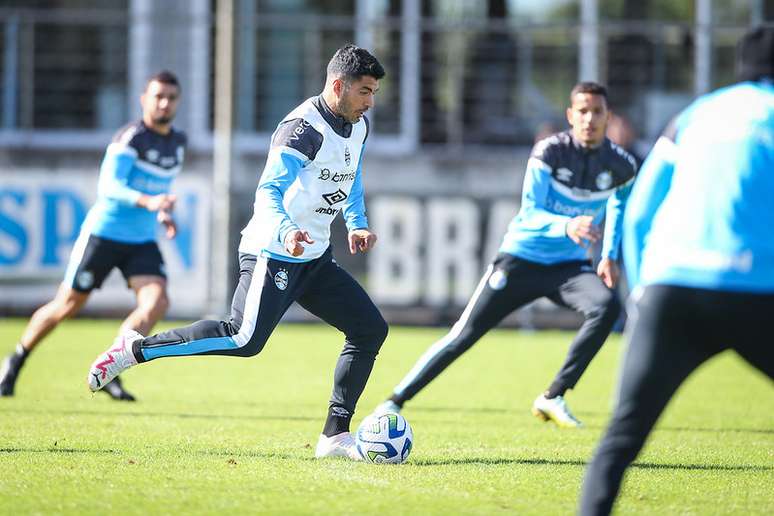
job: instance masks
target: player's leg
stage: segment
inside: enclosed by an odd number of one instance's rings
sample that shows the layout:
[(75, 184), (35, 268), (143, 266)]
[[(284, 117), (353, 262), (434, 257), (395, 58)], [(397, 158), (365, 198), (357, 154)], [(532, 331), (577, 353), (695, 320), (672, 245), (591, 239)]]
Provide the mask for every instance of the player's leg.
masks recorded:
[(332, 395), (329, 404), (328, 413), (315, 455), (321, 457), (344, 455), (351, 458), (359, 459), (349, 432), (351, 419), (372, 370), (375, 359), (387, 335), (388, 327), (381, 314), (363, 288), (344, 270), (333, 261), (330, 252), (326, 252), (314, 270), (313, 281), (309, 282), (304, 292), (298, 299), (299, 304), (307, 310), (342, 332), (346, 338), (334, 371)]
[(377, 408), (377, 412), (400, 410), (405, 402), (411, 399), (428, 384), (446, 369), (450, 364), (471, 347), (485, 334), (499, 323), (510, 313), (521, 306), (550, 292), (558, 286), (551, 283), (552, 279), (543, 275), (544, 266), (523, 260), (507, 254), (500, 254), (486, 270), (460, 318), (454, 325), (448, 334), (435, 343), (421, 356), (411, 370), (395, 388), (391, 398)]
[(31, 351), (62, 321), (78, 313), (88, 299), (90, 293), (77, 291), (68, 286), (63, 284), (59, 289), (54, 299), (36, 310), (30, 319), (22, 335), (13, 352), (5, 358), (0, 366), (0, 396), (13, 396), (17, 379), (24, 364)]
[(134, 291), (136, 300), (136, 307), (126, 318), (122, 323), (119, 331), (122, 333), (130, 330), (134, 330), (143, 335), (148, 335), (159, 320), (164, 317), (169, 307), (169, 300), (166, 281), (164, 277), (148, 275), (131, 276), (128, 281), (130, 288)]
[[(202, 320), (185, 327), (177, 328), (147, 337), (133, 332), (119, 336), (112, 347), (97, 357), (91, 367), (88, 379), (91, 391), (96, 391), (122, 371), (137, 364), (164, 357), (203, 355), (218, 355), (248, 357), (259, 353), (281, 317), (302, 289), (308, 275), (309, 263), (289, 263), (240, 253), (240, 278), (232, 302), (231, 317), (229, 321)], [(273, 278), (283, 274), (287, 281), (279, 282)]]
[(13, 352), (0, 364), (0, 396), (13, 396), (18, 376), (29, 354), (60, 322), (77, 314), (85, 304), (92, 290), (100, 287), (104, 279), (112, 268), (117, 256), (114, 250), (102, 240), (82, 232), (72, 250), (65, 277), (54, 298), (34, 312)]
[(740, 356), (774, 381), (774, 344), (771, 329), (770, 319), (774, 311), (774, 294), (740, 294), (741, 301), (734, 305), (740, 307), (736, 310), (743, 313), (729, 313), (725, 316), (726, 320), (735, 322), (733, 331), (735, 335), (733, 347)]
[(640, 452), (650, 432), (667, 403), (685, 378), (703, 362), (723, 349), (715, 322), (725, 318), (713, 312), (710, 318), (700, 307), (706, 306), (706, 300), (700, 298), (706, 290), (698, 294), (691, 289), (663, 286), (647, 287), (638, 303), (630, 338), (623, 361), (617, 402), (607, 430), (598, 447), (586, 473), (581, 495), (580, 510), (581, 515), (609, 514), (620, 487), (624, 471)]
[[(158, 246), (154, 241), (140, 244), (121, 244), (122, 259), (118, 265), (129, 287), (133, 290), (136, 300), (136, 307), (124, 320), (119, 329), (118, 336), (123, 335), (131, 331), (146, 335), (150, 332), (158, 320), (164, 317), (169, 304), (166, 288), (166, 276), (164, 262)], [(135, 396), (126, 390), (120, 377), (117, 377), (104, 386), (101, 391), (120, 401), (135, 401)]]
[(533, 405), (533, 414), (545, 420), (551, 420), (561, 427), (576, 427), (581, 425), (568, 409), (564, 399), (565, 392), (574, 387), (611, 332), (613, 325), (620, 314), (621, 306), (616, 292), (608, 288), (586, 263), (577, 262), (557, 266), (558, 273), (566, 274), (565, 280), (551, 299), (561, 305), (569, 307), (581, 313), (584, 317), (584, 322), (572, 342), (564, 362), (548, 389), (536, 399)]

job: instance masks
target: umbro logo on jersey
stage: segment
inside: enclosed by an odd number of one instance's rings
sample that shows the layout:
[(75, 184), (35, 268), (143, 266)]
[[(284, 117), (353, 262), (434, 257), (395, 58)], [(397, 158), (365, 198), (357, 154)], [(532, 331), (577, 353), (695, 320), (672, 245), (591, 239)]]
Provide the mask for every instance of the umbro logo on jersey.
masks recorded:
[(339, 188), (336, 192), (328, 193), (322, 195), (322, 198), (331, 206), (340, 202), (344, 201), (348, 197), (346, 193)]
[(560, 168), (556, 171), (557, 179), (560, 181), (565, 182), (569, 182), (573, 176), (573, 172), (570, 170), (566, 168)]

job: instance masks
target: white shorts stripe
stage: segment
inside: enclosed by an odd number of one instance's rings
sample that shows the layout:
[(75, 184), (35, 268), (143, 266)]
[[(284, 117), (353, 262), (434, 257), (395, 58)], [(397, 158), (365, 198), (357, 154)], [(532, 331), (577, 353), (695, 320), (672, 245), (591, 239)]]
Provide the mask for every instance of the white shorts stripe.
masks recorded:
[(268, 259), (260, 256), (256, 256), (256, 263), (244, 302), (244, 313), (242, 323), (238, 333), (232, 337), (238, 347), (244, 347), (248, 342), (254, 333), (257, 323), (260, 306), (260, 302), (264, 285)]

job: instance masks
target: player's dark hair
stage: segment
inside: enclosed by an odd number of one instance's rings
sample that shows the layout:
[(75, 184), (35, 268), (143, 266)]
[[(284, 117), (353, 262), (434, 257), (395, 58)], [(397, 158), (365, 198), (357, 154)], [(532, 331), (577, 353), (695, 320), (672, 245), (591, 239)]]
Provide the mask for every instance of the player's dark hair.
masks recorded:
[(580, 93), (596, 95), (602, 96), (605, 100), (606, 105), (608, 102), (608, 93), (606, 87), (598, 83), (590, 81), (584, 81), (576, 84), (571, 91), (570, 96), (570, 104), (572, 104), (573, 98)]
[(327, 65), (327, 75), (330, 77), (344, 77), (347, 82), (358, 79), (364, 76), (370, 76), (378, 80), (385, 76), (385, 70), (379, 62), (371, 53), (364, 49), (351, 44), (347, 44), (337, 50)]
[(774, 24), (769, 23), (757, 27), (746, 33), (739, 42), (737, 46), (737, 76), (740, 81), (759, 80), (763, 78), (774, 78)]
[(178, 91), (181, 91), (181, 87), (177, 77), (174, 73), (168, 70), (162, 70), (149, 77), (146, 83), (146, 90), (148, 85), (152, 82), (157, 82), (172, 85), (177, 87)]

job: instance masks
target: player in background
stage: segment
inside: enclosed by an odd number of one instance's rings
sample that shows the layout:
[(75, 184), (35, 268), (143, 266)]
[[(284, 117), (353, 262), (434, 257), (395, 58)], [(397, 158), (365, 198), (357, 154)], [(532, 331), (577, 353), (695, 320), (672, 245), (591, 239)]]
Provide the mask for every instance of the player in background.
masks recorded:
[(682, 382), (702, 363), (726, 349), (732, 349), (767, 376), (774, 380), (774, 349), (771, 336), (771, 319), (774, 312), (774, 241), (772, 237), (774, 177), (774, 25), (746, 33), (738, 46), (738, 67), (740, 82), (699, 98), (675, 118), (646, 159), (630, 199), (624, 222), (624, 256), (635, 308), (630, 313), (629, 342), (623, 361), (617, 402), (609, 425), (587, 470), (580, 502), (581, 515), (610, 514), (626, 468), (636, 458), (663, 409)]
[[(572, 89), (566, 114), (571, 129), (541, 140), (533, 148), (523, 183), (521, 208), (510, 224), (498, 254), (487, 269), (461, 316), (448, 334), (429, 348), (403, 380), (395, 387), (392, 397), (377, 407), (376, 412), (397, 412), (422, 389), (512, 311), (543, 296), (583, 314), (585, 321), (570, 346), (565, 362), (548, 389), (535, 400), (531, 411), (540, 419), (553, 421), (561, 427), (578, 427), (580, 423), (567, 408), (564, 398), (566, 390), (573, 388), (608, 336), (620, 310), (620, 303), (613, 289), (618, 277), (617, 257), (621, 233), (622, 212), (637, 169), (633, 157), (605, 137), (608, 112), (606, 88), (596, 83), (581, 82)], [(603, 239), (602, 257), (595, 272), (589, 249), (598, 239)], [(598, 227), (606, 213), (604, 238)]]
[(387, 334), (387, 324), (363, 288), (335, 262), (329, 240), (331, 223), (340, 211), (347, 222), (349, 253), (369, 251), (377, 240), (367, 226), (362, 178), (362, 158), (369, 125), (363, 114), (374, 105), (374, 97), (385, 72), (376, 58), (364, 49), (348, 44), (337, 51), (328, 64), (324, 92), (303, 102), (282, 120), (272, 136), (268, 158), (256, 191), (253, 217), (243, 230), (239, 251), (240, 275), (232, 303), (229, 321), (206, 320), (145, 338), (133, 331), (123, 335), (91, 365), (88, 377), (89, 387), (95, 392), (126, 368), (162, 357), (198, 355), (254, 356), (261, 351), (282, 316), (294, 301), (345, 334), (345, 343), (334, 372), (333, 389), (326, 421), (315, 452), (317, 457), (338, 456), (360, 459), (349, 430), (352, 415), (373, 367), (374, 360)]
[[(163, 259), (156, 242), (158, 223), (164, 225), (168, 239), (175, 236), (176, 228), (172, 213), (176, 197), (169, 192), (172, 182), (181, 169), (186, 141), (185, 134), (172, 127), (181, 92), (177, 77), (169, 71), (162, 71), (150, 78), (141, 97), (142, 119), (128, 124), (119, 130), (107, 148), (99, 173), (97, 199), (84, 220), (79, 236), (73, 248), (64, 279), (54, 299), (34, 312), (13, 353), (2, 362), (0, 369), (0, 396), (12, 396), (19, 373), (32, 350), (62, 321), (77, 314), (86, 303), (92, 290), (100, 288), (107, 275), (116, 267), (120, 270), (136, 297), (136, 307), (121, 324), (119, 335), (131, 330), (147, 332), (163, 317), (169, 305)], [(113, 399), (131, 401), (136, 399), (123, 388), (118, 377), (103, 388)]]

